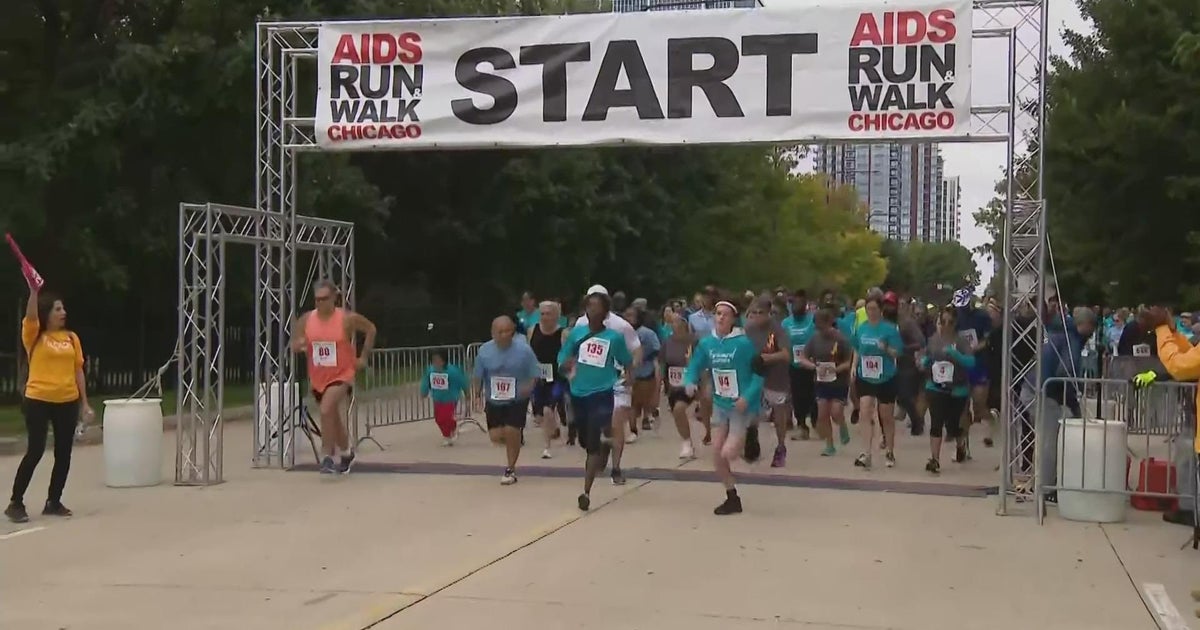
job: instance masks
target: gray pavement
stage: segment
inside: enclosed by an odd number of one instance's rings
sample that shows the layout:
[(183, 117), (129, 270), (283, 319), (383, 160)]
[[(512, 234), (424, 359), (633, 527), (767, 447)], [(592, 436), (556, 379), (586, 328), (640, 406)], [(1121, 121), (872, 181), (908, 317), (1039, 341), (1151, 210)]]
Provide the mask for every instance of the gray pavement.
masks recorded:
[[(550, 474), (579, 468), (583, 452), (559, 447), (553, 460), (535, 460), (541, 446), (532, 431), (522, 464), (540, 468), (510, 488), (498, 485), (501, 454), (479, 433), (467, 432), (456, 447), (444, 448), (431, 421), (377, 431), (385, 450), (363, 447), (364, 469), (405, 469), (405, 474), (364, 472), (326, 480), (315, 473), (249, 469), (250, 424), (232, 423), (226, 427), (226, 484), (207, 488), (110, 489), (103, 486), (102, 446), (79, 448), (66, 499), (77, 515), (68, 521), (35, 516), (27, 525), (0, 524), (0, 628), (25, 630), (194, 629), (333, 630), (459, 628), (718, 629), (805, 628), (929, 630), (959, 628), (1151, 629), (1159, 626), (1150, 608), (1161, 608), (1161, 598), (1142, 596), (1160, 585), (1183, 620), (1195, 621), (1188, 591), (1200, 585), (1200, 565), (1193, 550), (1178, 550), (1188, 531), (1161, 523), (1156, 514), (1131, 511), (1128, 523), (1105, 526), (1067, 522), (1053, 515), (1041, 527), (1029, 515), (997, 517), (995, 498), (912, 493), (914, 483), (936, 483), (955, 488), (995, 485), (996, 449), (975, 448), (976, 460), (932, 479), (922, 471), (928, 444), (923, 439), (903, 438), (897, 469), (862, 472), (850, 466), (855, 449), (819, 459), (817, 443), (790, 443), (790, 465), (780, 472), (761, 464), (742, 468), (763, 477), (741, 487), (747, 513), (723, 518), (711, 515), (722, 491), (712, 482), (632, 479), (624, 488), (597, 482), (592, 511), (583, 516), (573, 507), (580, 480)], [(705, 471), (708, 461), (679, 462), (673, 428), (627, 447), (626, 469)], [(40, 506), (51, 465), (47, 452), (26, 502)], [(18, 458), (2, 457), (0, 481), (10, 481)], [(163, 461), (163, 480), (170, 480), (174, 462)], [(825, 489), (831, 479), (856, 490)], [(174, 435), (165, 434), (166, 452), (173, 453)]]

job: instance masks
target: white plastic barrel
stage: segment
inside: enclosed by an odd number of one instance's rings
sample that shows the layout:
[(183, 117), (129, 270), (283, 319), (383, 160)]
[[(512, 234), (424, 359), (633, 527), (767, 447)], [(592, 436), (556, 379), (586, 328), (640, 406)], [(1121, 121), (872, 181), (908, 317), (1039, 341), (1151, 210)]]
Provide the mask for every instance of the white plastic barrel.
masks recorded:
[(160, 398), (116, 399), (104, 401), (103, 420), (103, 446), (106, 486), (118, 488), (156, 486), (162, 481), (163, 418)]
[(1071, 492), (1071, 488), (1123, 491), (1126, 487), (1127, 425), (1123, 422), (1067, 418), (1061, 420), (1058, 443), (1059, 454), (1058, 471), (1058, 485), (1062, 488), (1058, 492), (1058, 511), (1060, 516), (1069, 520), (1100, 523), (1112, 523), (1125, 521), (1129, 498), (1123, 494), (1105, 494), (1086, 492)]
[[(279, 382), (260, 385), (258, 394), (260, 415), (257, 421), (257, 429), (259, 437), (259, 444), (269, 449), (271, 453), (279, 452), (279, 441), (281, 437), (281, 411), (283, 417), (292, 416), (299, 407), (301, 399), (298, 383), (292, 382), (290, 388), (284, 387), (284, 391), (291, 390), (290, 400), (284, 400), (280, 406), (281, 390)], [(285, 446), (298, 446), (305, 449), (307, 440), (301, 431), (292, 436), (291, 444), (285, 441)], [(293, 427), (283, 426), (282, 437), (286, 437)], [(292, 418), (293, 425), (298, 424), (299, 418)], [(295, 443), (300, 440), (300, 444)]]
[[(1118, 416), (1117, 413), (1117, 402), (1114, 400), (1102, 400), (1099, 407), (1100, 413), (1098, 419), (1109, 420), (1116, 420)], [(1084, 398), (1081, 402), (1081, 410), (1084, 417), (1090, 419), (1097, 419), (1097, 400), (1093, 398)]]

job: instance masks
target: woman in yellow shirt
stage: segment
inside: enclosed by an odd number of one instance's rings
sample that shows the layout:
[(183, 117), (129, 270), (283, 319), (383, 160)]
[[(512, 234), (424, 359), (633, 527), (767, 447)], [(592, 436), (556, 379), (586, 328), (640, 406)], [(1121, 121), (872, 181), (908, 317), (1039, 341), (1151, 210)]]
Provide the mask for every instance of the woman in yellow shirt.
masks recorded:
[(83, 369), (84, 359), (81, 344), (76, 334), (66, 329), (66, 313), (62, 301), (50, 295), (39, 295), (35, 289), (30, 295), (22, 325), (22, 341), (28, 357), (29, 371), (22, 408), (28, 439), (27, 451), (19, 465), (13, 485), (11, 500), (5, 514), (12, 522), (24, 522), (29, 520), (23, 499), (34, 472), (46, 448), (48, 429), (54, 428), (54, 464), (43, 515), (70, 516), (71, 512), (61, 501), (69, 471), (76, 423), (80, 417), (89, 422), (94, 415), (87, 398)]

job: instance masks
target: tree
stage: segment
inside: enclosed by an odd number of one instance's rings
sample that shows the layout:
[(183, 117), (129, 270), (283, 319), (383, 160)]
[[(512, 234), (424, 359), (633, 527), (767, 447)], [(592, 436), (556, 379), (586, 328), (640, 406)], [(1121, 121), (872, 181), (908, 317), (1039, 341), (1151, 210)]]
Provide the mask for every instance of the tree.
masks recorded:
[[(428, 341), (425, 323), (433, 321), (460, 341), (486, 333), (486, 324), (497, 312), (508, 312), (521, 289), (572, 300), (592, 281), (657, 299), (690, 292), (708, 282), (733, 287), (836, 285), (856, 292), (883, 279), (878, 238), (867, 230), (851, 191), (829, 190), (814, 177), (792, 175), (801, 153), (794, 147), (742, 146), (690, 146), (302, 155), (297, 164), (299, 212), (356, 222), (358, 306), (382, 324), (380, 344), (401, 345)], [(53, 288), (67, 294), (73, 319), (90, 351), (113, 367), (132, 355), (157, 365), (174, 347), (178, 202), (254, 204), (254, 26), (256, 19), (492, 15), (596, 10), (596, 2), (557, 0), (415, 0), (400, 4), (378, 0), (284, 0), (270, 5), (225, 2), (48, 0), (14, 5), (0, 24), (0, 199), (0, 227), (15, 234)], [(232, 326), (253, 326), (249, 253), (229, 258), (227, 323)], [(103, 328), (120, 320), (148, 335), (138, 352)], [(20, 276), (0, 274), (0, 289), (18, 295)]]
[(957, 242), (911, 242), (906, 244), (887, 240), (881, 250), (887, 261), (888, 274), (884, 286), (890, 290), (922, 298), (928, 301), (945, 301), (955, 290), (965, 287), (977, 287), (979, 280), (979, 273), (970, 251)]
[(1070, 56), (1054, 60), (1048, 95), (1046, 153), (1048, 218), (1056, 266), (1066, 296), (1105, 296), (1118, 303), (1176, 301), (1197, 296), (1187, 293), (1200, 271), (1191, 234), (1200, 230), (1200, 138), (1200, 63), (1196, 62), (1200, 14), (1189, 0), (1092, 0), (1080, 4), (1083, 15), (1095, 25), (1094, 34), (1065, 33)]

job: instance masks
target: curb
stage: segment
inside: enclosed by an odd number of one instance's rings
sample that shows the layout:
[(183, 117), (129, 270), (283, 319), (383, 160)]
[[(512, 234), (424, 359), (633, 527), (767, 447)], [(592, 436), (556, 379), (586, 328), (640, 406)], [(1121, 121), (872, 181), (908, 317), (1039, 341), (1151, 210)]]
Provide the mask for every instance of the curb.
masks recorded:
[[(26, 449), (26, 440), (24, 435), (15, 437), (0, 437), (0, 456), (23, 455)], [(252, 419), (254, 414), (254, 408), (252, 404), (227, 408), (222, 417), (222, 422), (236, 422)], [(103, 434), (101, 426), (97, 424), (93, 424), (86, 429), (83, 435), (75, 438), (76, 446), (103, 444)], [(386, 388), (364, 392), (355, 399), (364, 402), (399, 394), (406, 386)], [(177, 424), (176, 415), (164, 416), (163, 423), (164, 433), (175, 429)], [(53, 450), (53, 439), (47, 439), (47, 450)]]
[[(27, 443), (25, 436), (17, 437), (0, 437), (0, 456), (11, 456), (24, 454)], [(75, 438), (76, 446), (88, 446), (102, 444), (103, 440), (103, 432), (100, 425), (93, 424), (86, 429), (83, 435)], [(228, 408), (222, 417), (224, 422), (244, 421), (253, 417), (253, 405)], [(163, 432), (173, 431), (176, 427), (177, 423), (175, 416), (166, 416), (163, 420)], [(53, 439), (48, 439), (47, 444), (47, 450), (53, 450)]]

